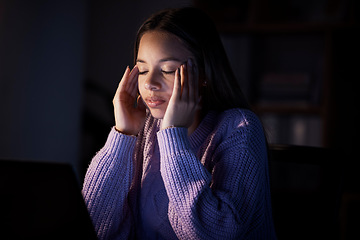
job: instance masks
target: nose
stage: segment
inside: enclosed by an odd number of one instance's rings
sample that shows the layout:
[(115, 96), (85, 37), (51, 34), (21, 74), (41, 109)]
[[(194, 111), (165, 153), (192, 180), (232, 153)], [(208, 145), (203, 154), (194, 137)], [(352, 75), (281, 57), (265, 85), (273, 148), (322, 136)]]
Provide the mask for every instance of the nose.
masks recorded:
[(146, 82), (144, 86), (146, 90), (154, 90), (154, 86), (151, 85), (147, 83)]
[(159, 81), (156, 79), (160, 78), (158, 77), (154, 74), (149, 74), (147, 79), (146, 80), (144, 84), (144, 88), (147, 90), (155, 91), (160, 89), (161, 87), (161, 85)]

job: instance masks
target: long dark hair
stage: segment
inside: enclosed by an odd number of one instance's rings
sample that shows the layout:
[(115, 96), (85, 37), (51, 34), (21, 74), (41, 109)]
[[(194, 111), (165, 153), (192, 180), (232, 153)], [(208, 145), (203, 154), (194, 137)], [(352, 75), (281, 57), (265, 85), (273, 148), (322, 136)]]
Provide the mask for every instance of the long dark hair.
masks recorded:
[(156, 30), (168, 32), (176, 36), (183, 41), (183, 42), (193, 54), (197, 65), (199, 69), (199, 75), (206, 81), (206, 85), (203, 90), (202, 94), (203, 106), (204, 111), (213, 110), (222, 111), (227, 109), (236, 108), (242, 108), (251, 109), (233, 73), (219, 35), (213, 22), (204, 12), (198, 9), (190, 7), (185, 8), (163, 10), (153, 15), (145, 21), (138, 31), (135, 44), (134, 56), (136, 61), (139, 46), (141, 38), (146, 32)]

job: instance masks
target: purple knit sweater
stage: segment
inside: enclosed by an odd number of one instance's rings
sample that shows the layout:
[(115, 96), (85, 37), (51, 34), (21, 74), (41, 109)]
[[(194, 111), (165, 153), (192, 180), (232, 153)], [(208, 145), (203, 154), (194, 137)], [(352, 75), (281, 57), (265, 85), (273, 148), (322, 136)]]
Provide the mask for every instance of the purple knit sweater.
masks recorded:
[(266, 142), (261, 124), (256, 115), (250, 111), (241, 109), (232, 109), (221, 113), (210, 112), (203, 120), (194, 133), (188, 136), (186, 128), (172, 128), (159, 131), (160, 121), (148, 116), (143, 130), (137, 137), (124, 135), (112, 129), (104, 147), (96, 154), (89, 167), (83, 184), (83, 195), (99, 239), (270, 239), (276, 239), (272, 217), (269, 184)]

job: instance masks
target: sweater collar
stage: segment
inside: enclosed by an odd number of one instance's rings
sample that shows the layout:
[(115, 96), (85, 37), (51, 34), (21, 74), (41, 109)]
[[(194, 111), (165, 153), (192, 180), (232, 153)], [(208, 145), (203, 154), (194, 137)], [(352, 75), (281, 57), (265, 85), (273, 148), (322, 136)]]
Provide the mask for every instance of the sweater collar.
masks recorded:
[(205, 140), (213, 129), (215, 124), (217, 121), (218, 113), (214, 111), (209, 111), (199, 125), (195, 130), (189, 137), (189, 140), (191, 145), (193, 149), (197, 151), (199, 147), (203, 144)]

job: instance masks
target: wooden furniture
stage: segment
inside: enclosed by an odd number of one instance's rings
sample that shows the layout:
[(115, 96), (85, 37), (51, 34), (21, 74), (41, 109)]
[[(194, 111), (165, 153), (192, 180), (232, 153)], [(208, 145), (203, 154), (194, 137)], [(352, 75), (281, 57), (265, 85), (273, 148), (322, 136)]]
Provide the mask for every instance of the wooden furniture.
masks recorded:
[(205, 10), (215, 20), (233, 68), (242, 88), (256, 111), (261, 117), (268, 134), (269, 142), (274, 143), (327, 147), (336, 145), (335, 138), (337, 134), (335, 127), (338, 122), (336, 104), (342, 103), (343, 95), (347, 96), (346, 89), (352, 85), (348, 84), (343, 92), (338, 95), (338, 86), (339, 82), (345, 83), (343, 77), (351, 77), (350, 73), (342, 77), (343, 72), (354, 72), (349, 58), (344, 58), (343, 48), (351, 54), (351, 46), (357, 46), (357, 41), (351, 40), (358, 27), (358, 22), (356, 18), (356, 9), (353, 2), (344, 0), (336, 1), (332, 0), (324, 1), (275, 1), (259, 0), (237, 1), (215, 1), (195, 0), (195, 5)]

